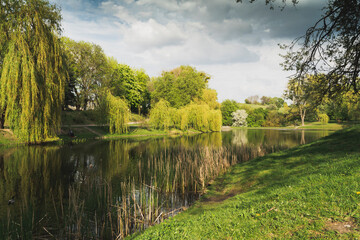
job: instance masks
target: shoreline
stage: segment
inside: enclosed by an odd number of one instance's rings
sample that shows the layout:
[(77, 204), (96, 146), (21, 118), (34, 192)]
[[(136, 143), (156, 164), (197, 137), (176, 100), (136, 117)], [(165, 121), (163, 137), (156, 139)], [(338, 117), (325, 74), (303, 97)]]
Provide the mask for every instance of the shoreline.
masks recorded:
[(192, 206), (188, 209), (162, 223), (151, 227), (141, 232), (131, 235), (127, 239), (197, 239), (206, 238), (221, 239), (232, 238), (236, 239), (253, 238), (263, 239), (274, 238), (327, 238), (334, 239), (343, 238), (358, 239), (360, 235), (357, 219), (360, 218), (360, 208), (358, 204), (360, 187), (360, 151), (358, 147), (360, 143), (360, 125), (346, 129), (343, 129), (309, 144), (298, 146), (291, 149), (266, 155), (247, 162), (235, 165), (211, 184), (206, 194)]

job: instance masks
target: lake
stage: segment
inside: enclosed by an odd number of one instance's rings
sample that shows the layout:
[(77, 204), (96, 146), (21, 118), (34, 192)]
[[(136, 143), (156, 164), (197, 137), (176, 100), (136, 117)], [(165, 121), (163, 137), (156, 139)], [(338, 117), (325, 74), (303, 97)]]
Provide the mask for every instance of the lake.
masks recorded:
[[(0, 239), (16, 239), (21, 238), (46, 239), (50, 238), (67, 239), (112, 239), (121, 238), (159, 222), (186, 209), (203, 194), (209, 182), (231, 166), (273, 152), (286, 149), (313, 141), (322, 137), (329, 135), (332, 131), (322, 130), (234, 129), (229, 131), (188, 136), (90, 141), (82, 144), (55, 146), (23, 146), (0, 151)], [(13, 196), (14, 202), (8, 202)]]

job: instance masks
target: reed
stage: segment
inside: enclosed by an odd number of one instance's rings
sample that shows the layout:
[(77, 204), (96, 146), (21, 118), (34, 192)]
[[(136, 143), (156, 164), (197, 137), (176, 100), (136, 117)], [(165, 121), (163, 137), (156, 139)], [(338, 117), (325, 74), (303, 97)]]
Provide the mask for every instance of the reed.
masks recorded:
[(23, 204), (19, 219), (11, 212), (7, 222), (0, 222), (0, 239), (39, 238), (77, 239), (122, 239), (131, 234), (143, 230), (148, 227), (158, 223), (184, 210), (203, 194), (209, 182), (224, 172), (231, 166), (240, 162), (277, 150), (268, 146), (237, 145), (218, 147), (210, 147), (205, 144), (201, 147), (197, 146), (180, 145), (176, 146), (167, 145), (162, 149), (156, 149), (156, 155), (151, 152), (144, 153), (144, 157), (131, 160), (131, 175), (118, 178), (114, 177), (124, 162), (115, 159), (130, 159), (122, 151), (127, 145), (122, 144), (118, 146), (114, 143), (109, 150), (111, 155), (119, 166), (113, 166), (113, 171), (108, 171), (112, 175), (100, 176), (90, 176), (91, 172), (80, 172), (75, 183), (69, 186), (66, 192), (59, 186), (59, 190), (50, 192), (49, 203), (53, 208), (53, 216), (43, 213), (34, 212), (31, 207), (31, 201)]

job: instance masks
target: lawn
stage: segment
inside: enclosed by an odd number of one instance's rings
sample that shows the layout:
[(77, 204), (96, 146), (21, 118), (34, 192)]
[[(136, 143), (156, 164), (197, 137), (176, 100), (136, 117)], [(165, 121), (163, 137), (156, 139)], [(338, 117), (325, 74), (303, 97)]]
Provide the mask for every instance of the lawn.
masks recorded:
[(143, 232), (129, 237), (139, 239), (285, 239), (307, 239), (311, 238), (332, 239), (359, 239), (360, 203), (360, 126), (341, 130), (329, 136), (310, 144), (304, 145), (285, 151), (272, 154), (235, 166), (227, 173), (220, 177), (210, 186), (208, 191), (201, 199), (186, 211), (158, 225), (151, 227)]

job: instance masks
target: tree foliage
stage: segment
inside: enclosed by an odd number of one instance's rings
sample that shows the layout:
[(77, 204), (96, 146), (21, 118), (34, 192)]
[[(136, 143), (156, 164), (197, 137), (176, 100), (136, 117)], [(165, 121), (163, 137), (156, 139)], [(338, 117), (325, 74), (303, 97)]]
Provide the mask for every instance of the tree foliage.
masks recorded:
[(202, 104), (207, 104), (212, 109), (220, 109), (221, 104), (217, 101), (217, 93), (215, 89), (211, 89), (207, 88), (202, 90), (202, 97), (201, 95), (200, 99), (195, 99), (195, 103)]
[(201, 104), (191, 103), (181, 108), (177, 109), (170, 106), (170, 103), (165, 100), (161, 99), (150, 111), (150, 122), (153, 127), (160, 129), (169, 129), (172, 127), (177, 128), (181, 130), (194, 129), (203, 132), (208, 132), (221, 131), (222, 121), (221, 111), (217, 110), (211, 109), (209, 105), (205, 104)]
[(327, 114), (323, 113), (324, 114), (319, 114), (319, 116), (318, 117), (320, 122), (324, 125), (326, 125), (329, 121), (329, 116)]
[[(294, 78), (300, 81), (307, 75), (313, 75), (324, 74), (325, 78), (321, 85), (320, 85), (323, 95), (328, 94), (331, 96), (352, 89), (356, 94), (359, 89), (360, 55), (360, 1), (356, 0), (329, 0), (322, 16), (313, 26), (309, 28), (304, 36), (297, 39), (289, 46), (285, 47), (290, 51), (284, 57), (284, 63), (283, 65), (286, 70), (296, 70)], [(297, 49), (298, 42), (301, 44), (301, 48)]]
[(0, 102), (1, 112), (5, 114), (6, 121), (14, 131), (17, 136), (21, 139), (28, 142), (41, 142), (47, 139), (55, 136), (60, 127), (60, 113), (62, 104), (64, 97), (64, 86), (66, 78), (66, 73), (63, 63), (63, 53), (59, 37), (61, 16), (58, 9), (54, 6), (43, 0), (31, 0), (23, 1), (0, 1), (1, 54), (0, 65), (1, 74), (0, 89)]
[(297, 79), (291, 79), (288, 83), (287, 89), (284, 94), (287, 99), (290, 99), (297, 108), (301, 119), (301, 125), (304, 126), (304, 123), (307, 112), (316, 109), (321, 102), (323, 98), (321, 92), (318, 90), (322, 80), (326, 77), (318, 75), (319, 76), (308, 76), (302, 81), (297, 81)]
[(250, 111), (248, 116), (246, 120), (248, 124), (249, 127), (260, 127), (265, 126), (266, 119), (268, 114), (268, 111), (262, 108), (257, 108), (252, 111)]
[(153, 85), (154, 89), (152, 93), (152, 97), (156, 103), (161, 99), (164, 99), (169, 102), (172, 107), (179, 108), (188, 104), (196, 99), (201, 99), (203, 92), (203, 90), (207, 87), (207, 83), (209, 79), (208, 75), (202, 72), (199, 72), (194, 68), (190, 66), (181, 66), (179, 67), (167, 72), (167, 71), (162, 72), (161, 76), (155, 79), (154, 80)]
[(162, 99), (158, 102), (157, 102), (150, 112), (150, 123), (154, 128), (159, 129), (168, 129), (172, 125), (172, 121), (170, 113), (171, 109), (169, 102), (163, 99)]
[(232, 117), (232, 113), (239, 109), (240, 109), (240, 107), (239, 103), (234, 100), (227, 99), (222, 102), (221, 105), (222, 121), (224, 126), (231, 126), (233, 123)]
[(95, 44), (82, 41), (77, 42), (65, 37), (62, 40), (64, 44), (69, 67), (70, 77), (74, 79), (69, 79), (69, 82), (74, 82), (72, 91), (76, 97), (75, 103), (78, 110), (82, 109), (85, 110), (90, 106), (94, 107), (98, 104), (99, 94), (103, 85), (105, 85), (105, 79), (108, 68), (106, 56), (100, 46)]
[[(322, 93), (321, 96), (327, 95), (331, 97), (335, 94), (340, 94), (352, 90), (357, 94), (360, 86), (359, 80), (360, 64), (360, 0), (328, 0), (323, 10), (322, 16), (316, 21), (312, 27), (308, 28), (304, 35), (294, 40), (289, 46), (284, 45), (280, 47), (289, 50), (284, 56), (283, 66), (285, 70), (294, 70), (297, 72), (291, 77), (296, 81), (302, 82), (308, 75), (317, 75), (321, 74), (325, 76), (318, 88)], [(270, 5), (273, 9), (275, 2), (281, 2), (282, 10), (288, 1), (295, 5), (300, 0), (265, 0), (265, 3)], [(254, 2), (257, 0), (249, 0), (249, 2)], [(237, 0), (237, 2), (242, 2), (242, 0)]]
[(113, 133), (119, 134), (126, 133), (127, 131), (127, 124), (129, 120), (129, 114), (130, 116), (129, 108), (126, 102), (120, 98), (118, 97), (113, 96), (110, 92), (108, 92), (106, 97), (107, 117), (109, 125), (109, 130), (111, 134), (115, 134)]
[(135, 70), (124, 64), (120, 64), (113, 58), (108, 58), (110, 68), (107, 76), (108, 80), (108, 84), (111, 91), (114, 96), (119, 96), (126, 99), (130, 106), (132, 112), (140, 112), (140, 108), (148, 108), (149, 102), (148, 92), (147, 88), (147, 84), (149, 80), (149, 76), (145, 72), (144, 70)]

